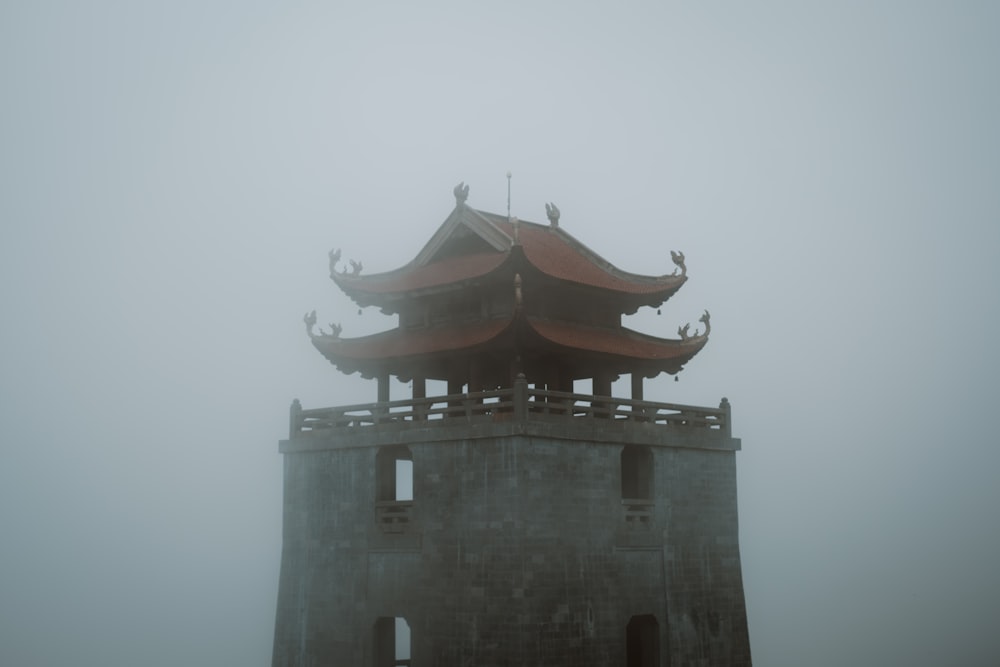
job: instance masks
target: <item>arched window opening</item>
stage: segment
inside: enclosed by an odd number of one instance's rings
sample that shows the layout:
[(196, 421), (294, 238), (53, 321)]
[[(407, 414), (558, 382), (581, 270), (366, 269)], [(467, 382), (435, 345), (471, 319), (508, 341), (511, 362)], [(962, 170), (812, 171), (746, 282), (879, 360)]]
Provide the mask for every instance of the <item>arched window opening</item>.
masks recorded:
[(652, 453), (649, 447), (633, 445), (626, 445), (623, 449), (621, 455), (621, 491), (623, 499), (631, 499), (652, 500), (652, 483), (653, 461)]
[(626, 445), (621, 452), (620, 470), (621, 474), (621, 490), (622, 504), (625, 510), (626, 521), (634, 525), (648, 525), (653, 507), (653, 457), (651, 449), (645, 446), (631, 445)]
[(411, 665), (410, 649), (411, 641), (410, 627), (405, 618), (401, 617), (381, 617), (376, 620), (374, 636), (373, 667), (394, 667)]
[(659, 626), (654, 615), (636, 615), (629, 620), (626, 630), (626, 667), (660, 667)]
[(414, 496), (413, 491), (413, 463), (411, 451), (405, 446), (380, 447), (376, 455), (376, 514), (378, 523), (385, 532), (403, 532), (411, 520)]

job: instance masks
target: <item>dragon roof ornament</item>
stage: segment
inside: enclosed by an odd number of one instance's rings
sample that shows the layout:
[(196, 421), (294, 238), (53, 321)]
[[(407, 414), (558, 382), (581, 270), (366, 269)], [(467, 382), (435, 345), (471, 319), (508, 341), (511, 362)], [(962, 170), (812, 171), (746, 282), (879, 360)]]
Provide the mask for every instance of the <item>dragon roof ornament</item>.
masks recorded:
[(350, 274), (346, 265), (338, 272), (336, 268), (341, 256), (341, 249), (337, 248), (328, 252), (330, 275), (331, 279), (336, 279), (337, 274), (344, 277), (355, 277), (359, 276), (363, 268), (363, 264), (353, 259), (349, 260), (350, 267)]
[(705, 326), (704, 332), (700, 332), (697, 330), (692, 334), (688, 333), (691, 325), (688, 323), (678, 328), (678, 333), (683, 343), (695, 343), (708, 338), (711, 330), (710, 319), (710, 313), (706, 309), (703, 315), (699, 319)]
[[(679, 251), (677, 252), (671, 250), (670, 252), (672, 261), (680, 270), (680, 276), (686, 276), (687, 269), (686, 269), (684, 253)], [(671, 275), (677, 275), (677, 270), (676, 268)]]
[(328, 252), (329, 264), (329, 270), (331, 279), (335, 277), (336, 271), (336, 266), (340, 259), (341, 255), (341, 248), (332, 249)]
[(557, 206), (553, 203), (546, 203), (545, 206), (547, 217), (552, 227), (558, 227), (561, 213)]
[(456, 201), (456, 206), (459, 207), (464, 206), (469, 194), (469, 186), (464, 183), (464, 180), (454, 187), (453, 191)]
[(330, 324), (331, 333), (327, 333), (320, 329), (318, 334), (313, 331), (317, 320), (316, 311), (314, 310), (309, 313), (306, 313), (303, 319), (308, 336), (312, 339), (321, 338), (339, 338), (342, 330), (342, 326), (334, 323)]

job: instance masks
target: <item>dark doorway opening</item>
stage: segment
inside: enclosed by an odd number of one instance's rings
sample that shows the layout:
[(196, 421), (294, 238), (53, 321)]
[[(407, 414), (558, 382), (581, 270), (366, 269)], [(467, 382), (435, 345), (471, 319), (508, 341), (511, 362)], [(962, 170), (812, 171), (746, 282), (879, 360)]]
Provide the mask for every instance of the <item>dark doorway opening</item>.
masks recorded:
[(660, 667), (659, 627), (654, 615), (638, 615), (630, 618), (626, 631), (626, 667)]
[(621, 452), (620, 464), (621, 472), (621, 489), (622, 499), (635, 500), (652, 500), (652, 492), (653, 456), (649, 447), (633, 445), (626, 445)]

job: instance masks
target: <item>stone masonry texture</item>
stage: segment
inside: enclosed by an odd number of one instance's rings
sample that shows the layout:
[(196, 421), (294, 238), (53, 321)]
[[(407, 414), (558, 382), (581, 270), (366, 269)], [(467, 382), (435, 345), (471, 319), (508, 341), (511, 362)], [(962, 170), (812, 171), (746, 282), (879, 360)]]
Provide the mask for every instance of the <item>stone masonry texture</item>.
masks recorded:
[[(411, 428), (394, 432), (371, 429), (283, 440), (284, 466), (283, 546), (273, 659), (274, 667), (374, 665), (375, 621), (381, 617), (405, 617), (410, 627), (413, 666), (605, 666), (626, 664), (626, 626), (634, 615), (653, 615), (658, 623), (661, 666), (751, 665), (739, 552), (735, 457), (740, 442), (713, 432), (673, 437), (668, 428), (627, 433), (595, 423), (568, 436), (557, 423), (529, 423), (518, 428)], [(376, 519), (376, 454), (381, 446), (406, 444), (413, 460), (413, 504), (408, 523), (398, 532), (385, 532)], [(628, 521), (622, 500), (621, 453), (631, 439), (652, 451), (651, 505), (646, 522)]]

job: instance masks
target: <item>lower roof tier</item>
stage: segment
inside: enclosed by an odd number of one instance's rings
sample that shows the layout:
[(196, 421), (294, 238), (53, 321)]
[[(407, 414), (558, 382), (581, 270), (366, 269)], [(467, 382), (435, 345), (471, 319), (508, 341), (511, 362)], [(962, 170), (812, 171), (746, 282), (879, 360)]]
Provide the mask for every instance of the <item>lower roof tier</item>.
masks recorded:
[(314, 346), (341, 371), (348, 374), (358, 372), (368, 379), (387, 374), (406, 382), (417, 376), (428, 379), (469, 381), (470, 374), (482, 373), (491, 378), (484, 386), (506, 385), (514, 372), (523, 372), (529, 377), (552, 373), (554, 368), (563, 379), (591, 378), (601, 374), (639, 373), (649, 378), (662, 373), (677, 373), (707, 343), (708, 331), (678, 340), (661, 339), (621, 327), (613, 328), (591, 327), (516, 314), (512, 317), (427, 328), (393, 330), (358, 338), (343, 338), (331, 335), (311, 335)]

